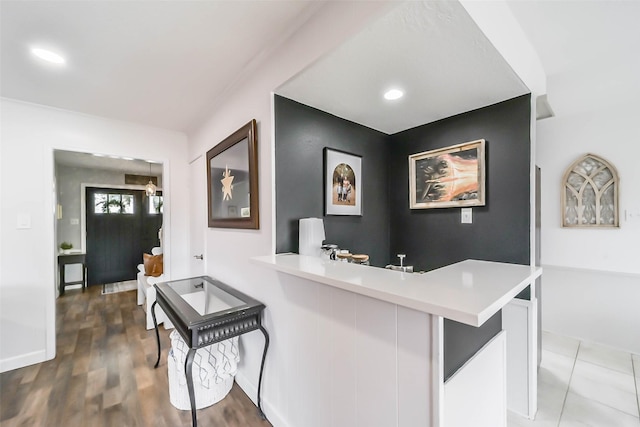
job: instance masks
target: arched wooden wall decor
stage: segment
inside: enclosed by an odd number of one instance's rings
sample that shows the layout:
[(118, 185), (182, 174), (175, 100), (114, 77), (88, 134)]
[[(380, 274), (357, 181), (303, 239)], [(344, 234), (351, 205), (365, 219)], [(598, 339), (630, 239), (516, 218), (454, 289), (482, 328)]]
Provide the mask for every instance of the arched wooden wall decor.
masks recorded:
[(607, 161), (593, 154), (587, 154), (571, 165), (564, 174), (562, 196), (562, 227), (619, 227), (618, 193), (619, 189), (619, 178), (615, 167)]

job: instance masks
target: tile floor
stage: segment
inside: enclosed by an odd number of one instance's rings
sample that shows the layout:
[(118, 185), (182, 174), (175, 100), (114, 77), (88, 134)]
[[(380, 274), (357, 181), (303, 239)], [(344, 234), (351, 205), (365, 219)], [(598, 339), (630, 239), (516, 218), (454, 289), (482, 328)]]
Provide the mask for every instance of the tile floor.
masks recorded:
[(631, 354), (600, 345), (560, 336), (544, 332), (542, 341), (543, 353), (538, 379), (538, 410), (535, 420), (531, 421), (509, 413), (508, 418), (508, 427), (576, 427), (580, 426), (599, 427), (640, 427), (640, 355)]

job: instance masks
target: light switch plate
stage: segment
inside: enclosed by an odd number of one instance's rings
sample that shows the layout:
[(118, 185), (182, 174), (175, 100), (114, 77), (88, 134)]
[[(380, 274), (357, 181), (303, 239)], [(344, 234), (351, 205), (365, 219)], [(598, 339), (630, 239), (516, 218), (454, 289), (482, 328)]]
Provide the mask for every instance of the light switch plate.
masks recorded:
[(461, 208), (461, 223), (466, 224), (471, 224), (472, 222), (472, 208)]
[(17, 216), (17, 229), (30, 229), (31, 227), (31, 215), (28, 213), (19, 213)]

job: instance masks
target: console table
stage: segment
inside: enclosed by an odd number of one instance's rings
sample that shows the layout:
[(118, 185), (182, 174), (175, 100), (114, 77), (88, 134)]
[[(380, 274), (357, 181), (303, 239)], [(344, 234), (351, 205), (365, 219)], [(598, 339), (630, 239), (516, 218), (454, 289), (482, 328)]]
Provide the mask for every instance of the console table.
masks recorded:
[[(68, 285), (81, 284), (83, 292), (87, 285), (86, 282), (86, 270), (85, 253), (71, 253), (69, 254), (62, 254), (58, 255), (59, 281), (59, 294), (62, 295), (65, 293), (65, 286)], [(65, 266), (71, 264), (82, 264), (82, 280), (69, 282), (65, 282)]]
[(266, 419), (261, 407), (260, 392), (264, 365), (270, 338), (261, 323), (261, 315), (266, 305), (219, 281), (206, 276), (190, 278), (159, 283), (154, 285), (156, 292), (156, 299), (151, 308), (158, 346), (158, 357), (154, 367), (158, 367), (161, 354), (160, 338), (155, 313), (156, 303), (162, 308), (190, 349), (185, 360), (185, 370), (187, 385), (191, 407), (193, 427), (197, 426), (196, 410), (192, 371), (193, 360), (197, 349), (258, 329), (263, 333), (265, 340), (259, 376), (257, 395), (257, 405), (262, 418)]

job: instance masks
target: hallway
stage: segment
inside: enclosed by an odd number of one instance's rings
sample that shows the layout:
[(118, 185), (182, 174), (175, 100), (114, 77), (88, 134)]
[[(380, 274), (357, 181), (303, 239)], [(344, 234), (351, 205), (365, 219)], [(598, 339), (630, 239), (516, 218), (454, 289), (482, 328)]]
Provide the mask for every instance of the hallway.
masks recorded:
[[(191, 425), (191, 412), (178, 410), (169, 403), (167, 368), (167, 353), (170, 346), (167, 330), (160, 328), (163, 352), (159, 368), (153, 369), (157, 353), (155, 334), (153, 330), (145, 331), (145, 314), (140, 306), (136, 306), (136, 291), (131, 291), (101, 295), (102, 286), (93, 286), (83, 293), (80, 289), (71, 289), (56, 301), (57, 319), (57, 357), (50, 361), (0, 374), (0, 427), (27, 426), (69, 427), (130, 426), (174, 427)], [(272, 425), (259, 418), (256, 407), (238, 386), (234, 385), (230, 394), (219, 403), (197, 412), (200, 425), (214, 425), (218, 427), (266, 427)]]

